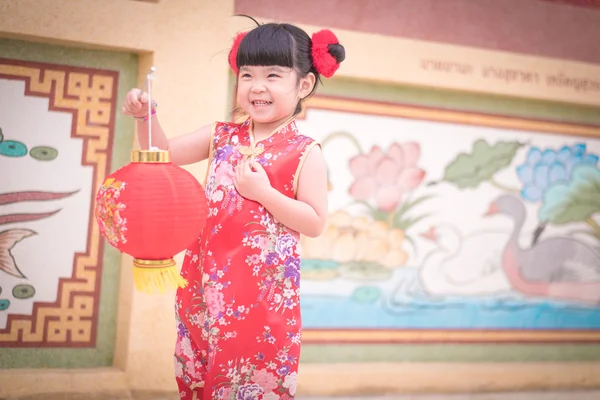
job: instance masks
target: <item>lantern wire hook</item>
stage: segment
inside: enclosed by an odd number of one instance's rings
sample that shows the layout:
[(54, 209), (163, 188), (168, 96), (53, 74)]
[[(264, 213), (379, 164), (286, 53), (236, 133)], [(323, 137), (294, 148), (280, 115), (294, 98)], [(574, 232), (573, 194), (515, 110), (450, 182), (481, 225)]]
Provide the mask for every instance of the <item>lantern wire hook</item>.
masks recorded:
[(156, 69), (153, 65), (149, 71), (147, 75), (139, 95), (140, 100), (146, 88), (147, 89), (148, 97), (148, 124), (149, 148), (150, 151), (158, 150), (160, 149), (152, 147), (152, 120), (151, 116), (153, 104), (152, 95), (152, 82), (154, 78), (154, 73)]

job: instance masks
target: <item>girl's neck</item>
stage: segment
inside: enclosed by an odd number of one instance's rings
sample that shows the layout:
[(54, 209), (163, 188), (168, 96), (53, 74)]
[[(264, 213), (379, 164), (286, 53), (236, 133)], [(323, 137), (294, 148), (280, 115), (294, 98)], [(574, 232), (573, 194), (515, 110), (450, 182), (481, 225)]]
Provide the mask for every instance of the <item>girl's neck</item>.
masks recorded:
[(257, 123), (252, 119), (251, 131), (255, 142), (259, 142), (268, 138), (278, 131), (284, 126), (288, 125), (295, 117), (293, 115), (274, 122), (265, 124)]

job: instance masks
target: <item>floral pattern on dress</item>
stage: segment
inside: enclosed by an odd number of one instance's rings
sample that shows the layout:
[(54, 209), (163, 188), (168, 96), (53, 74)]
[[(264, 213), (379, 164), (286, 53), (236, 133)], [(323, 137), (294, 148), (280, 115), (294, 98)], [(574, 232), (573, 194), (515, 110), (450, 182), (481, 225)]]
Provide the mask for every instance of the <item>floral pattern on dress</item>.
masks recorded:
[(259, 301), (266, 297), (271, 306), (269, 309), (282, 312), (286, 309), (292, 309), (299, 305), (300, 267), (299, 246), (299, 237), (297, 233), (288, 230), (273, 218), (271, 214), (265, 212), (264, 207), (259, 207), (259, 212), (253, 212), (253, 224), (260, 226), (243, 238), (243, 245), (259, 250), (260, 254), (254, 253), (247, 257), (246, 263), (253, 267), (253, 276), (259, 276), (260, 280), (257, 283), (260, 289)]
[(295, 395), (298, 364), (301, 343), (300, 286), (300, 253), (299, 234), (281, 224), (259, 203), (243, 198), (236, 190), (233, 178), (238, 163), (250, 154), (263, 166), (273, 187), (289, 197), (294, 197), (294, 183), (305, 152), (311, 148), (312, 139), (300, 135), (293, 120), (283, 126), (267, 139), (254, 144), (251, 139), (250, 119), (241, 124), (217, 123), (213, 136), (213, 149), (205, 187), (209, 208), (207, 223), (201, 238), (187, 249), (181, 274), (190, 284), (178, 290), (176, 304), (178, 335), (175, 357), (176, 378), (182, 399), (224, 400), (293, 399)]

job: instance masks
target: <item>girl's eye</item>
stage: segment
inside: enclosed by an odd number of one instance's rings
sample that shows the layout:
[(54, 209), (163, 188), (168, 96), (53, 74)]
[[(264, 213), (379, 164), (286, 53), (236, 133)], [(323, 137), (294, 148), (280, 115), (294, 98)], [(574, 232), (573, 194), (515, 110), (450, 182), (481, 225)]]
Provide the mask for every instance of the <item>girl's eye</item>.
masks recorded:
[(280, 76), (276, 74), (270, 74), (269, 73), (268, 78), (277, 78)]
[(250, 74), (245, 73), (240, 76), (243, 78), (249, 78), (250, 76)]

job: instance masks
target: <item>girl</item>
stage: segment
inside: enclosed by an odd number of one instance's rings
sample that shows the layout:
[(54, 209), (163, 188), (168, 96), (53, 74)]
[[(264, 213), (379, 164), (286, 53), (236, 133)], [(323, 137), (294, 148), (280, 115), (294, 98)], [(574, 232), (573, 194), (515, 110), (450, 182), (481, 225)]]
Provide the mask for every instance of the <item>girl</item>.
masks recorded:
[(317, 237), (324, 228), (327, 211), (327, 171), (320, 147), (310, 138), (299, 133), (294, 118), (301, 110), (301, 103), (314, 93), (321, 76), (331, 77), (345, 57), (345, 51), (331, 31), (323, 30), (311, 36), (294, 25), (269, 23), (237, 36), (229, 56), (230, 65), (237, 76), (237, 102), (248, 117), (241, 124), (218, 122), (187, 135), (168, 140), (159, 125), (154, 110), (147, 116), (147, 95), (134, 88), (127, 95), (123, 111), (137, 119), (139, 138), (142, 148), (147, 148), (148, 118), (152, 118), (152, 141), (160, 148), (169, 149), (172, 162), (182, 165), (210, 159), (205, 187), (209, 208), (209, 216), (202, 235), (187, 251), (182, 267), (182, 276), (190, 283), (176, 292), (177, 337), (175, 355), (176, 379), (182, 399), (267, 399), (294, 399), (300, 350), (301, 322), (299, 294), (300, 272), (299, 234)]

